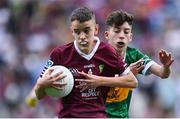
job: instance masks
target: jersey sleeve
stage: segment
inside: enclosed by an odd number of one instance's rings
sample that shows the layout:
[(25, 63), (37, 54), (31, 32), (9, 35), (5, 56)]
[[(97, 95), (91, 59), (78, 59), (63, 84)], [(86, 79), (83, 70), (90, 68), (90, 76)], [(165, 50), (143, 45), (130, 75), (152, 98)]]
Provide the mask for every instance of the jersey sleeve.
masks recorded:
[[(122, 75), (127, 74), (130, 70), (127, 66), (127, 65), (119, 55), (118, 58), (118, 62), (117, 60), (118, 64), (117, 62), (118, 66), (117, 64), (119, 71), (119, 75)], [(117, 53), (117, 55), (118, 55), (118, 54)]]
[[(146, 55), (141, 52), (138, 50), (137, 51), (137, 59), (141, 59), (142, 57), (144, 61), (143, 63), (145, 67), (144, 68), (140, 73), (140, 74), (147, 75), (151, 74), (151, 71), (150, 73), (149, 69), (152, 65), (152, 64), (156, 63)], [(135, 60), (137, 61), (139, 60)]]
[(46, 70), (50, 67), (59, 63), (60, 61), (59, 62), (60, 58), (60, 54), (57, 49), (54, 49), (51, 53), (44, 67), (42, 72), (41, 73), (40, 77), (42, 77), (42, 76)]

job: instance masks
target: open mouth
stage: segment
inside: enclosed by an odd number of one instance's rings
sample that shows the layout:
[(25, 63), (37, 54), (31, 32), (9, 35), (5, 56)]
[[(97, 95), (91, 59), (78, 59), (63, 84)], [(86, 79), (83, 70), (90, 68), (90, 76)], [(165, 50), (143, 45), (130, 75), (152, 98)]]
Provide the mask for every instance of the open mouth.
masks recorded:
[(86, 41), (81, 41), (79, 44), (82, 46), (88, 46), (88, 42)]
[(120, 47), (122, 47), (126, 44), (123, 42), (117, 42), (117, 46)]

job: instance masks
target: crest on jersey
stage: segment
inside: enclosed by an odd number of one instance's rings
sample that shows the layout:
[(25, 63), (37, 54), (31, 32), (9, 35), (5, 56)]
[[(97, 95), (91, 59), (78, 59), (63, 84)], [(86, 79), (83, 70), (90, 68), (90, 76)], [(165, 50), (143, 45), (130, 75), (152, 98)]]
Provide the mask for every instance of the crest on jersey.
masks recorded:
[(52, 66), (54, 63), (52, 60), (48, 59), (47, 63), (46, 63), (45, 67), (47, 67), (47, 68)]
[(99, 68), (100, 73), (102, 73), (103, 69), (104, 69), (104, 65), (102, 63), (101, 65), (100, 63)]

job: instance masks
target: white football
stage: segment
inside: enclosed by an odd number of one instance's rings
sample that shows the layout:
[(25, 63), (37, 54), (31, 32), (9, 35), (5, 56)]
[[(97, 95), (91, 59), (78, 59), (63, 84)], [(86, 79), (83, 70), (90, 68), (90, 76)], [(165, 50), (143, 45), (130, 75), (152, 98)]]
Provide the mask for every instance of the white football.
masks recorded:
[(50, 74), (53, 75), (62, 71), (63, 71), (63, 72), (66, 76), (65, 78), (58, 80), (62, 83), (66, 83), (67, 85), (66, 84), (62, 90), (59, 90), (52, 87), (45, 88), (45, 93), (49, 96), (60, 98), (67, 96), (72, 90), (74, 85), (74, 78), (72, 74), (69, 69), (63, 66), (57, 65), (53, 66), (51, 66), (55, 68), (53, 72)]

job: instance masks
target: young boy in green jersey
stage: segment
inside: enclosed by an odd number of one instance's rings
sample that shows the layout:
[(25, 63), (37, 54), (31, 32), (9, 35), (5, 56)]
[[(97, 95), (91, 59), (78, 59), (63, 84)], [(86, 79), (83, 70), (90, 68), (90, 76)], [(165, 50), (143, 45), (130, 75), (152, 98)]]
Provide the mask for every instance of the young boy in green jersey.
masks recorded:
[[(132, 40), (132, 32), (133, 16), (126, 12), (119, 10), (112, 12), (107, 18), (106, 23), (106, 27), (105, 36), (109, 43), (110, 44), (115, 48), (118, 53), (124, 60), (130, 68), (134, 75), (139, 74), (147, 75), (149, 74), (153, 74), (158, 76), (162, 78), (163, 79), (169, 77), (170, 73), (170, 67), (174, 60), (172, 59), (171, 54), (163, 50), (159, 50), (159, 58), (162, 65), (160, 65), (155, 62), (146, 55), (142, 53), (137, 49), (129, 47), (128, 45)], [(116, 87), (117, 88), (111, 88), (109, 92), (108, 91), (108, 96), (106, 102), (106, 111), (108, 115), (108, 117), (113, 118), (127, 118), (129, 117), (128, 112), (131, 98), (132, 90), (133, 89)], [(89, 87), (95, 87), (101, 84), (98, 84), (102, 81), (96, 77), (96, 76), (83, 73), (80, 73), (86, 77), (85, 83), (86, 82), (87, 83), (85, 87), (83, 90), (87, 89)]]
[[(109, 43), (110, 44), (114, 47), (120, 56), (124, 58), (124, 60), (130, 68), (132, 72), (136, 75), (137, 74), (141, 74), (146, 75), (151, 74), (151, 73), (160, 77), (163, 79), (169, 77), (170, 73), (170, 67), (174, 60), (172, 59), (171, 54), (163, 50), (159, 50), (159, 58), (162, 65), (157, 64), (157, 63), (152, 60), (146, 55), (142, 53), (137, 49), (129, 47), (128, 45), (132, 40), (132, 32), (133, 16), (125, 11), (118, 10), (113, 12), (107, 17), (106, 23), (106, 27), (105, 36)], [(109, 117), (117, 117), (124, 118), (128, 117), (128, 112), (131, 98), (132, 90), (127, 88), (120, 88), (116, 87), (118, 88), (112, 88), (108, 94), (108, 97), (106, 101), (106, 111)]]

